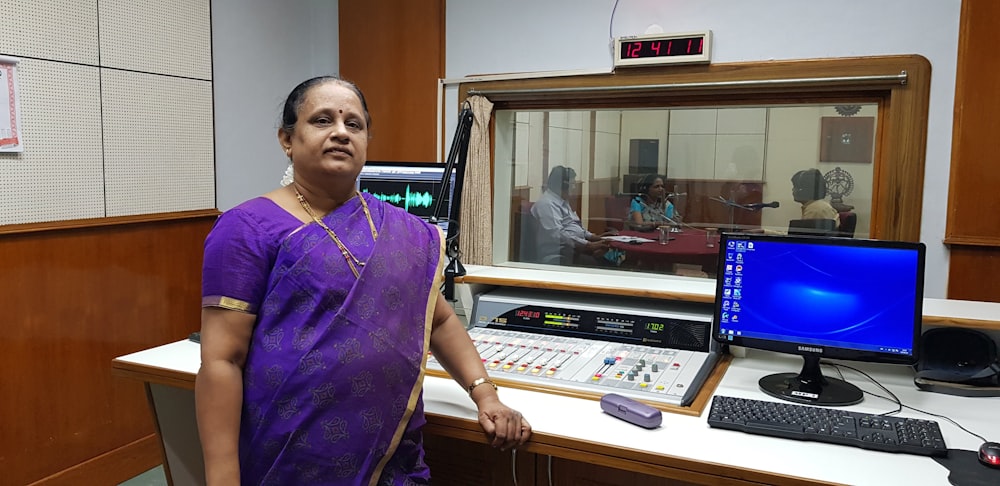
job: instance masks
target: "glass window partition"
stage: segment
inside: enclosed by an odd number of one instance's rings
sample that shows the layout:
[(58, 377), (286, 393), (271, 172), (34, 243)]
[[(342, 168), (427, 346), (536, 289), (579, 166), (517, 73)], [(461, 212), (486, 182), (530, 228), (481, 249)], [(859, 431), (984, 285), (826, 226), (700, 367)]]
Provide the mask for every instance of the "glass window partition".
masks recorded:
[(779, 233), (814, 233), (867, 239), (871, 227), (879, 111), (878, 102), (834, 103), (575, 109), (499, 109), (495, 112), (494, 193), (494, 264), (517, 266), (552, 265), (715, 278), (719, 234), (724, 231)]

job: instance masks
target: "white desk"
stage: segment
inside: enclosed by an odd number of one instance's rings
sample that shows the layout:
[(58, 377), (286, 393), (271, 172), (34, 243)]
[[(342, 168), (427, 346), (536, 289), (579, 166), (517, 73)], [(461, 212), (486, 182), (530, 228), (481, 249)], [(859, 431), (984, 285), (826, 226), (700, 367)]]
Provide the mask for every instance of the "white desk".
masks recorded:
[[(709, 428), (704, 414), (698, 417), (664, 413), (662, 427), (647, 431), (602, 413), (597, 401), (502, 387), (501, 400), (525, 414), (535, 430), (534, 443), (524, 449), (559, 457), (568, 440), (580, 445), (574, 450), (601, 451), (613, 456), (621, 450), (621, 457), (667, 468), (726, 478), (745, 478), (765, 483), (804, 482), (885, 485), (947, 485), (947, 470), (928, 457), (870, 451), (852, 447), (780, 439)], [(168, 469), (175, 484), (201, 484), (201, 460), (194, 423), (193, 386), (199, 363), (198, 344), (181, 341), (120, 357), (112, 363), (116, 374), (146, 381), (164, 445)], [(990, 418), (1000, 407), (1000, 398), (963, 398), (918, 391), (912, 384), (912, 370), (899, 366), (878, 366), (850, 363), (876, 377), (907, 405), (947, 416), (989, 440), (1000, 440), (1000, 421)], [(799, 371), (802, 358), (750, 350), (745, 358), (734, 359), (715, 394), (771, 400), (757, 389), (757, 379), (772, 372)], [(462, 423), (468, 429), (477, 417), (473, 403), (457, 384), (445, 378), (428, 377), (425, 382), (424, 397), (429, 423)], [(937, 419), (949, 448), (975, 450), (981, 442), (943, 419)], [(879, 413), (895, 409), (890, 402), (868, 396), (851, 410)], [(847, 379), (865, 390), (880, 391), (863, 377), (848, 371)], [(932, 418), (906, 409), (900, 416)], [(824, 366), (824, 373), (836, 374)]]

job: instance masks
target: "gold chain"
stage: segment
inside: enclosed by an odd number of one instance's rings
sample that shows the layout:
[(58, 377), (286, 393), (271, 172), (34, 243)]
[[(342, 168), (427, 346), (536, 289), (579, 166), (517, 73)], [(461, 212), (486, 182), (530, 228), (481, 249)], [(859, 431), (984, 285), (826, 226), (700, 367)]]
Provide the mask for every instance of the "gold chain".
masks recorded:
[[(336, 244), (338, 248), (341, 252), (355, 277), (359, 278), (359, 271), (358, 267), (363, 267), (365, 263), (354, 256), (346, 246), (342, 242), (336, 233), (330, 228), (319, 218), (318, 218), (305, 198), (299, 191), (294, 183), (293, 189), (300, 204), (309, 215), (320, 227), (324, 229)], [(373, 243), (377, 240), (378, 234), (371, 216), (369, 209), (365, 200), (360, 193), (355, 192), (360, 201), (372, 234)]]

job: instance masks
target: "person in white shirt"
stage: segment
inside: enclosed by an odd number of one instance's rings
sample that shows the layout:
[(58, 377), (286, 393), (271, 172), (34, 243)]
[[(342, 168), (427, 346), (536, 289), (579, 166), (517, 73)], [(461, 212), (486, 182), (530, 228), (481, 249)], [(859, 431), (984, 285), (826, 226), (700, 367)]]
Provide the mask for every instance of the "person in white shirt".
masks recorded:
[(599, 235), (593, 233), (584, 228), (580, 218), (567, 201), (577, 173), (571, 168), (557, 165), (550, 172), (543, 195), (532, 205), (531, 214), (537, 220), (539, 227), (537, 233), (537, 251), (541, 263), (565, 265), (619, 265), (624, 258), (624, 254), (618, 250), (611, 249), (608, 241), (601, 238), (614, 233), (610, 232)]

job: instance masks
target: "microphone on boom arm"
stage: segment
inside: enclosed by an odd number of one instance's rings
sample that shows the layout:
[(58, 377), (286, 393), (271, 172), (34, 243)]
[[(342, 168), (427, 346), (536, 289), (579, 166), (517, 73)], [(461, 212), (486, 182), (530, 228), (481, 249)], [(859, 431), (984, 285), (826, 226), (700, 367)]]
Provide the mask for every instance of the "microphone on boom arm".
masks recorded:
[(457, 168), (455, 183), (455, 189), (452, 193), (458, 201), (451, 204), (454, 214), (443, 216), (449, 221), (445, 244), (445, 250), (448, 261), (444, 270), (445, 278), (444, 297), (450, 301), (454, 300), (454, 277), (466, 275), (466, 271), (459, 259), (458, 234), (459, 236), (458, 212), (464, 177), (464, 170), (470, 142), (473, 117), (470, 105), (466, 102), (458, 118), (458, 124), (447, 159), (445, 169), (429, 222), (436, 225), (439, 221), (442, 203), (449, 193), (449, 184), (452, 172)]
[(747, 209), (752, 211), (756, 211), (760, 210), (764, 208), (778, 208), (780, 205), (778, 201), (773, 201), (769, 203), (752, 203), (743, 205), (743, 207)]
[(781, 204), (777, 201), (773, 201), (769, 203), (757, 203), (741, 204), (729, 199), (727, 199), (721, 196), (716, 196), (709, 199), (723, 204), (730, 207), (738, 208), (749, 211), (758, 211), (764, 208), (778, 208)]

